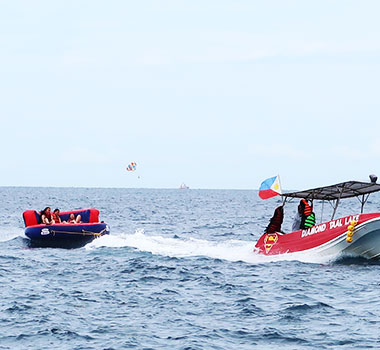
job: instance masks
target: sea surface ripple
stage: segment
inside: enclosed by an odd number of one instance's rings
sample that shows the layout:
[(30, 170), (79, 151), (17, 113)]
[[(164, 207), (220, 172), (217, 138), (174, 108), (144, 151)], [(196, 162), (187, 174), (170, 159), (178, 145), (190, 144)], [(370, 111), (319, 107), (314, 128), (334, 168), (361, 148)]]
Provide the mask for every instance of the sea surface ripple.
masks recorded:
[[(182, 190), (1, 187), (0, 192), (0, 321), (0, 349), (260, 349), (380, 349), (380, 266), (378, 262), (349, 258), (335, 258), (323, 262), (312, 256), (270, 259), (259, 256), (252, 252), (255, 243), (267, 224), (279, 199), (260, 201), (256, 191), (228, 190)], [(97, 239), (83, 248), (73, 249), (30, 248), (23, 232), (22, 211), (29, 209), (39, 210), (46, 206), (63, 210), (97, 207), (102, 219), (110, 225), (111, 235)], [(360, 205), (356, 199), (342, 204), (340, 216), (360, 212)], [(290, 229), (296, 203), (285, 206), (285, 231)], [(379, 211), (380, 197), (374, 194), (366, 205), (367, 212)]]

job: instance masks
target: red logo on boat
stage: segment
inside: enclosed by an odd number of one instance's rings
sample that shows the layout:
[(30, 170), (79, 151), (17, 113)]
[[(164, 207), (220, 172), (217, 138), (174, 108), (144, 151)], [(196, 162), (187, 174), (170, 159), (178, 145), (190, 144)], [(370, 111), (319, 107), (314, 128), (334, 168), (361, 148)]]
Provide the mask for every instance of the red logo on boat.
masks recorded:
[(267, 234), (264, 239), (264, 244), (266, 252), (267, 253), (269, 252), (272, 247), (278, 240), (278, 235), (275, 233), (271, 233), (273, 234)]

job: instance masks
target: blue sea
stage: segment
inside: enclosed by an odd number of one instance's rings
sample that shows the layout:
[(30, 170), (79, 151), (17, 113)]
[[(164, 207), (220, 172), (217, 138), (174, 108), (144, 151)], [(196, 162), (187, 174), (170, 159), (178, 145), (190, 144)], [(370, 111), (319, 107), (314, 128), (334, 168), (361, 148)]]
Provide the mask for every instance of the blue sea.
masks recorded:
[[(253, 252), (254, 246), (280, 201), (276, 198), (265, 201), (260, 200), (256, 191), (232, 190), (185, 190), (0, 187), (0, 349), (195, 349), (380, 349), (380, 264), (367, 260), (337, 257), (323, 260), (311, 255), (265, 258)], [(29, 209), (41, 210), (46, 206), (66, 210), (93, 207), (100, 209), (100, 218), (109, 224), (112, 233), (78, 249), (30, 248), (24, 234), (22, 211)], [(360, 202), (354, 199), (344, 202), (340, 209), (341, 216), (360, 212)], [(284, 231), (289, 231), (297, 203), (288, 203), (285, 208)], [(374, 194), (366, 205), (366, 212), (380, 211), (380, 197)], [(330, 207), (325, 203), (326, 222)], [(322, 209), (316, 209), (318, 219)]]

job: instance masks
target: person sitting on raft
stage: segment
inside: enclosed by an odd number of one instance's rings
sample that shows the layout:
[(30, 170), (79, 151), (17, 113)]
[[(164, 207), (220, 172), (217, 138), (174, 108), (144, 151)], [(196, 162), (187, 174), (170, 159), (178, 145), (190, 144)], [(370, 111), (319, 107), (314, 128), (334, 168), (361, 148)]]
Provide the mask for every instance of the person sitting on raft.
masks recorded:
[(298, 212), (300, 219), (299, 229), (307, 229), (313, 226), (315, 226), (316, 222), (315, 215), (313, 211), (312, 210), (312, 206), (305, 199), (301, 199), (298, 208)]
[(281, 205), (275, 209), (274, 213), (265, 231), (265, 233), (273, 233), (277, 232), (280, 233), (284, 233), (281, 231), (281, 227), (283, 220), (284, 213), (283, 208), (283, 206)]
[(58, 223), (62, 223), (62, 221), (59, 215), (60, 214), (60, 210), (59, 209), (55, 209), (51, 215), (52, 215), (52, 219), (53, 223), (58, 224)]
[(52, 220), (51, 208), (49, 207), (47, 207), (40, 212), (41, 218), (41, 223), (44, 224), (48, 225), (53, 223)]
[(75, 213), (71, 213), (67, 222), (73, 224), (81, 223), (81, 216), (79, 213), (76, 217), (74, 214)]

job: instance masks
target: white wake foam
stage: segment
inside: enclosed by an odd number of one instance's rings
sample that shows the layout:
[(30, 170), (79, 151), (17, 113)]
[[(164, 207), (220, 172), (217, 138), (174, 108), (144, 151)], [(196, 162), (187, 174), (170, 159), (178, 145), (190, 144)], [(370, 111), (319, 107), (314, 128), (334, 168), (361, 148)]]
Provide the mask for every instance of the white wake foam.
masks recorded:
[(24, 232), (22, 229), (18, 228), (6, 228), (2, 227), (4, 228), (0, 228), (0, 242), (4, 242), (9, 241), (17, 237), (25, 237)]
[(241, 261), (249, 263), (263, 263), (277, 261), (286, 261), (297, 260), (302, 262), (321, 263), (325, 263), (335, 259), (336, 257), (322, 257), (308, 253), (296, 253), (273, 256), (264, 256), (253, 251), (255, 243), (246, 241), (234, 240), (229, 240), (220, 242), (203, 240), (192, 238), (187, 239), (145, 235), (144, 230), (138, 230), (133, 234), (107, 235), (101, 237), (86, 245), (86, 249), (95, 249), (101, 247), (129, 247), (154, 254), (172, 257), (187, 257), (200, 256), (231, 261)]

